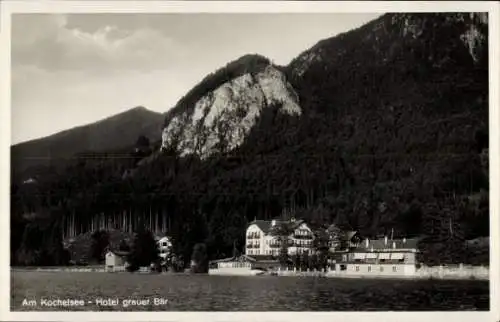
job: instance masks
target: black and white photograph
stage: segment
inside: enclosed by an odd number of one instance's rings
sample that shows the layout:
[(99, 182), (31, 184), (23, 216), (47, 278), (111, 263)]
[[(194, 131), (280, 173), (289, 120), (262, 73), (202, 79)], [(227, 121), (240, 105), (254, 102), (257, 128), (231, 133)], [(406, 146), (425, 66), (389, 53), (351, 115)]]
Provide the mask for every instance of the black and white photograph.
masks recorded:
[[(499, 196), (491, 196), (493, 161), (498, 168), (498, 135), (492, 136), (499, 103), (492, 100), (492, 74), (498, 73), (498, 52), (492, 57), (492, 45), (498, 43), (492, 24), (498, 28), (498, 3), (482, 2), (478, 10), (435, 10), (391, 10), (387, 3), (376, 10), (376, 2), (350, 10), (305, 10), (329, 3), (292, 5), (286, 2), (258, 4), (231, 2), (196, 5), (184, 1), (158, 11), (132, 10), (113, 10), (113, 0), (97, 11), (71, 0), (24, 12), (11, 10), (2, 26), (8, 25), (8, 75), (8, 105), (2, 107), (5, 141), (1, 156), (9, 166), (1, 170), (6, 189), (2, 200), (7, 273), (10, 290), (3, 300), (9, 313), (38, 312), (33, 318), (40, 319), (51, 312), (396, 312), (484, 312), (483, 318), (493, 322), (498, 289), (491, 281), (498, 280), (498, 220), (489, 215)], [(16, 0), (1, 7), (14, 9)]]

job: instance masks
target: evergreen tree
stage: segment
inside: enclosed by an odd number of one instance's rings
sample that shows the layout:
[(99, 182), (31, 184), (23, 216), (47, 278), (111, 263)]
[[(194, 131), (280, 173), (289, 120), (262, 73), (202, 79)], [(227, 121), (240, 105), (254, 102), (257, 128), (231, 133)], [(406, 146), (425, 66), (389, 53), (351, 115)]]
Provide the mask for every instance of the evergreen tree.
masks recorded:
[(156, 241), (152, 233), (141, 226), (135, 234), (130, 253), (127, 260), (129, 264), (129, 270), (132, 271), (138, 270), (140, 267), (149, 266), (153, 263), (157, 263), (159, 256), (159, 249)]
[(120, 242), (119, 246), (119, 250), (123, 252), (128, 252), (130, 251), (130, 247), (127, 242), (123, 239)]
[(289, 221), (279, 221), (271, 228), (270, 232), (271, 236), (274, 236), (277, 240), (279, 244), (280, 248), (279, 253), (279, 261), (282, 266), (288, 266), (288, 260), (289, 236), (293, 233), (294, 229), (293, 224)]
[(192, 254), (192, 263), (191, 272), (194, 273), (208, 273), (208, 262), (207, 249), (205, 244), (203, 243), (199, 243), (194, 246)]
[(109, 244), (109, 235), (106, 231), (102, 230), (101, 230), (94, 232), (91, 237), (91, 245), (89, 257), (99, 263), (103, 261), (105, 256), (105, 251)]

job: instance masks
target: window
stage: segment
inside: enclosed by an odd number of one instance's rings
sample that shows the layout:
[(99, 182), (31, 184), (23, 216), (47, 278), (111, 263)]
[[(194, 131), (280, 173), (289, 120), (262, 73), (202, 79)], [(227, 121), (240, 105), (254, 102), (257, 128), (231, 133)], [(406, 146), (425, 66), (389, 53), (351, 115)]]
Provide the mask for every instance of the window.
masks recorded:
[(384, 271), (384, 267), (382, 265), (380, 268), (380, 272), (383, 272)]
[(368, 266), (368, 272), (371, 272), (371, 266)]
[(359, 271), (359, 266), (356, 266), (355, 269), (358, 273)]
[(393, 272), (396, 272), (397, 271), (397, 267), (395, 266), (392, 267)]

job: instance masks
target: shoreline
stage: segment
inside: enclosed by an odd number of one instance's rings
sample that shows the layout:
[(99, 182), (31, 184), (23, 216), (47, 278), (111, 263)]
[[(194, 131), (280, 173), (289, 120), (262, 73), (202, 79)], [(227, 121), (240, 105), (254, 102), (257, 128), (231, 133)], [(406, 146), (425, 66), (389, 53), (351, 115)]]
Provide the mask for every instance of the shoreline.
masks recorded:
[[(306, 277), (348, 279), (364, 279), (368, 280), (373, 279), (402, 280), (457, 280), (470, 281), (474, 280), (483, 281), (489, 281), (489, 274), (447, 274), (443, 272), (442, 274), (430, 274), (423, 272), (412, 275), (373, 275), (351, 274), (341, 274), (333, 272), (322, 272), (314, 271), (304, 272), (284, 271), (262, 272), (262, 274), (256, 274), (250, 271), (247, 273), (241, 272), (235, 273), (227, 272), (223, 272), (200, 274), (192, 274), (195, 275), (220, 276), (250, 276), (254, 277), (265, 276), (288, 277)], [(131, 273), (125, 271), (109, 272), (102, 267), (10, 267), (11, 272), (52, 272), (89, 273), (119, 273), (157, 275), (191, 275), (184, 272), (163, 272), (159, 273), (146, 271), (143, 272), (139, 271)]]

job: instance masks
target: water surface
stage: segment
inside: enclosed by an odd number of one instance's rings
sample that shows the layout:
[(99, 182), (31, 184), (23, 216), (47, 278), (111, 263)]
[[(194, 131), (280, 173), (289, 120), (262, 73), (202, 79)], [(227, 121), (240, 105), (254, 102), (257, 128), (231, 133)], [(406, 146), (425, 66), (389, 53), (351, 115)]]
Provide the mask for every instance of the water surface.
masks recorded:
[[(152, 311), (365, 311), (369, 310), (386, 311), (426, 311), (489, 310), (489, 281), (399, 280), (379, 280), (326, 278), (310, 277), (238, 276), (180, 275), (133, 274), (129, 273), (61, 272), (40, 272), (19, 271), (11, 273), (11, 311), (45, 310), (54, 311), (70, 310), (133, 311), (145, 310)], [(85, 305), (68, 308), (61, 307), (41, 306), (41, 298), (50, 299), (73, 299), (85, 301)], [(97, 298), (118, 300), (119, 304), (112, 306), (98, 306), (96, 302)], [(144, 301), (124, 307), (122, 301), (127, 299)], [(24, 299), (38, 301), (36, 305), (22, 305)], [(156, 297), (157, 305), (153, 303)]]

